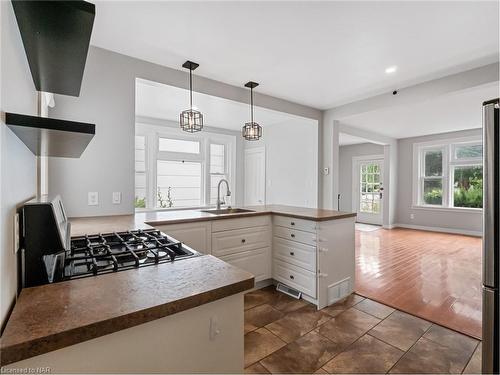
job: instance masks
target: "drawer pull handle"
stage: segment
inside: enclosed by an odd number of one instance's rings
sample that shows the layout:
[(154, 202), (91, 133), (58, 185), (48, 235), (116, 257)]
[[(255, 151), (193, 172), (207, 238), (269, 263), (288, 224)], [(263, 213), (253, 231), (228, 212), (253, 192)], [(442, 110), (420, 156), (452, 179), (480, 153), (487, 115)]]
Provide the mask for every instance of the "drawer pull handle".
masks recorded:
[(244, 243), (247, 241), (244, 239), (242, 239), (241, 242)]
[(294, 252), (290, 252), (290, 255), (293, 256), (294, 256)]
[(295, 224), (295, 222), (292, 221), (291, 224), (293, 227)]
[(293, 280), (294, 278), (294, 276), (293, 275), (288, 276), (291, 277), (289, 278)]
[(295, 234), (292, 233), (291, 236), (293, 238), (295, 238)]

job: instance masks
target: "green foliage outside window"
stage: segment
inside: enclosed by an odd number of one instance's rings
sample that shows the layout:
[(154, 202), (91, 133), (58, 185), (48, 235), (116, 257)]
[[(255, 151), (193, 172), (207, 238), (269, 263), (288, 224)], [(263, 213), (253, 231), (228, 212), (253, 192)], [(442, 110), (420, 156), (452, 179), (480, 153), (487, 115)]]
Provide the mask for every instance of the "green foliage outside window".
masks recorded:
[(135, 198), (135, 208), (146, 208), (146, 205), (145, 198), (139, 198), (137, 195)]

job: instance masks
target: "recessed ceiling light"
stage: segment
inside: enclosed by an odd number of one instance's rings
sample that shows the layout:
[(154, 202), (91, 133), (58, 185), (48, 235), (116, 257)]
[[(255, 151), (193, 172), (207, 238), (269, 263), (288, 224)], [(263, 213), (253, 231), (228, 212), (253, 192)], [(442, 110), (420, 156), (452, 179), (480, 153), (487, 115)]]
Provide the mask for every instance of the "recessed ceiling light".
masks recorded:
[(390, 66), (385, 69), (385, 73), (390, 74), (391, 74), (397, 71), (397, 66)]

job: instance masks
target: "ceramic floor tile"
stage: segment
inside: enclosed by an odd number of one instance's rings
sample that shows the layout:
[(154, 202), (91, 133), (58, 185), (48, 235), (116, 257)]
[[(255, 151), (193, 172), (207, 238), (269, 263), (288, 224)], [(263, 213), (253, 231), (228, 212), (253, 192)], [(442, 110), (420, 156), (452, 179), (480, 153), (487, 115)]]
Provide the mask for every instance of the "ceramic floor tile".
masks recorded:
[(385, 343), (369, 335), (364, 335), (345, 351), (338, 355), (322, 367), (329, 373), (372, 373), (374, 374), (385, 373), (400, 359), (404, 352)]
[(377, 302), (369, 299), (366, 299), (355, 305), (355, 308), (376, 317), (380, 319), (384, 319), (388, 316), (395, 311), (395, 309)]
[(273, 288), (267, 287), (266, 288), (254, 290), (245, 294), (244, 297), (244, 306), (245, 310), (255, 307), (262, 304), (270, 302), (275, 296), (275, 292)]
[(276, 292), (276, 294), (273, 299), (268, 303), (276, 309), (286, 313), (294, 311), (305, 306), (309, 305), (309, 303), (302, 299), (298, 300), (280, 292)]
[(472, 357), (463, 372), (465, 374), (480, 374), (482, 366), (481, 363), (482, 356), (481, 353), (482, 348), (482, 344), (480, 343), (476, 349)]
[(354, 342), (364, 334), (367, 332), (367, 329), (359, 328), (350, 324), (345, 321), (338, 320), (334, 318), (317, 328), (315, 331), (324, 336), (335, 342), (345, 348)]
[(407, 374), (413, 373), (434, 374), (440, 374), (444, 373), (459, 374), (465, 368), (470, 356), (465, 356), (462, 350), (454, 350), (422, 337), (417, 342), (397, 363), (391, 370), (390, 373)]
[(259, 362), (258, 362), (254, 364), (246, 368), (245, 367), (244, 373), (247, 374), (269, 374), (270, 372)]
[(264, 366), (272, 373), (312, 373), (320, 368), (324, 364), (330, 360), (335, 355), (340, 352), (341, 347), (337, 344), (312, 331), (270, 355), (261, 361)]
[(364, 300), (364, 297), (358, 295), (354, 293), (342, 300), (330, 306), (326, 307), (321, 310), (332, 316), (336, 316), (342, 312)]
[(438, 325), (434, 325), (422, 336), (441, 345), (448, 347), (453, 350), (457, 350), (463, 352), (464, 355), (470, 357), (479, 343), (479, 341), (470, 337), (456, 332)]
[(250, 332), (244, 336), (244, 366), (245, 368), (257, 362), (287, 344), (264, 328), (260, 328), (260, 329)]
[(431, 323), (400, 311), (396, 311), (388, 317), (370, 331), (369, 333), (373, 336), (402, 350), (407, 351), (427, 330), (431, 325)]
[(322, 311), (318, 311), (314, 305), (309, 305), (287, 314), (282, 318), (266, 326), (267, 330), (268, 329), (283, 340), (289, 343), (302, 336), (315, 328), (331, 319), (330, 316)]
[(350, 308), (332, 319), (342, 322), (345, 322), (358, 328), (366, 330), (366, 331), (372, 328), (376, 325), (381, 322), (381, 320), (373, 316), (362, 311), (358, 310), (354, 308)]
[(267, 304), (263, 304), (244, 311), (244, 328), (245, 334), (258, 328), (260, 328), (281, 318), (284, 314)]

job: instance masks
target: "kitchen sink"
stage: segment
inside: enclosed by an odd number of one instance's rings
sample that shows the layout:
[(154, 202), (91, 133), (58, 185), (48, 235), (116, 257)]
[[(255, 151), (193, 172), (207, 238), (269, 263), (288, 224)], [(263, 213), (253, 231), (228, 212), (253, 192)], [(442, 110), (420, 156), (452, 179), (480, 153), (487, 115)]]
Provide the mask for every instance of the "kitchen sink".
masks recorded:
[(244, 213), (250, 212), (254, 212), (256, 211), (246, 209), (238, 208), (226, 208), (224, 209), (217, 209), (201, 210), (201, 212), (209, 213), (215, 215), (231, 214)]

